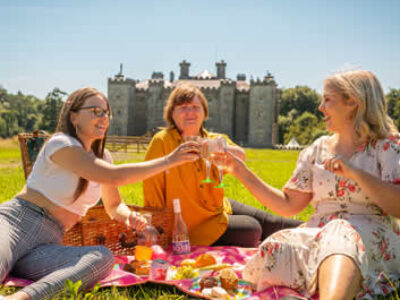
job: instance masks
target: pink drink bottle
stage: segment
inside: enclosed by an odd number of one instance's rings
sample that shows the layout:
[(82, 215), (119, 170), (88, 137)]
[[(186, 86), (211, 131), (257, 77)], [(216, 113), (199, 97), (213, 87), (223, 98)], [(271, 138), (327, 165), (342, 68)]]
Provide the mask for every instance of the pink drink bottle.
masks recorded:
[(181, 213), (180, 200), (177, 198), (173, 200), (174, 216), (174, 225), (172, 233), (172, 247), (174, 255), (179, 255), (186, 254), (190, 253), (190, 244), (188, 232), (187, 227), (184, 221)]

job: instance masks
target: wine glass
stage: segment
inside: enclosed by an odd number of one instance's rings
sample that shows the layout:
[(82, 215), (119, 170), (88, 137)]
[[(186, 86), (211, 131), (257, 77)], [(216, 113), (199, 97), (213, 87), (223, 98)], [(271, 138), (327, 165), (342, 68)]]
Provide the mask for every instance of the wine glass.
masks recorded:
[(219, 184), (214, 188), (222, 188), (226, 186), (223, 181), (223, 172), (226, 160), (226, 154), (224, 153), (214, 153), (213, 156), (213, 161), (214, 163), (217, 167), (219, 174)]
[(206, 167), (206, 179), (205, 179), (200, 182), (205, 183), (213, 183), (214, 181), (210, 178), (211, 162), (211, 153), (209, 150), (208, 143), (209, 139), (203, 139), (201, 143), (201, 156), (203, 159), (205, 163)]
[(218, 171), (219, 171), (220, 183), (216, 186), (214, 187), (219, 188), (220, 188), (225, 186), (223, 182), (223, 168), (224, 166), (222, 162), (224, 157), (227, 150), (227, 145), (226, 140), (222, 137), (217, 137), (219, 138), (211, 139), (207, 139), (205, 144), (206, 144), (207, 153), (209, 157), (209, 160), (212, 160), (217, 159), (221, 165), (217, 165)]

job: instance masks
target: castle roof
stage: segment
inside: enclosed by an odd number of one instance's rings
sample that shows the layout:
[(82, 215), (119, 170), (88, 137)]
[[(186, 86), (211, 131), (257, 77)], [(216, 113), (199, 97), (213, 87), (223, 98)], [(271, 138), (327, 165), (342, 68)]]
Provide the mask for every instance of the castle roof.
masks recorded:
[(204, 71), (194, 76), (194, 78), (199, 79), (210, 79), (215, 78), (215, 75), (208, 71), (209, 70), (204, 70)]
[[(148, 80), (144, 80), (136, 83), (136, 89), (142, 89), (147, 90), (150, 82), (163, 82), (164, 88), (168, 88), (172, 87), (173, 88), (179, 85), (184, 84), (188, 84), (196, 86), (199, 88), (207, 88), (216, 89), (220, 88), (222, 80), (223, 81), (233, 82), (228, 79), (188, 79), (176, 80), (172, 82), (161, 79), (150, 79)], [(240, 91), (248, 91), (250, 88), (250, 84), (245, 81), (236, 81), (236, 89)], [(201, 74), (205, 72), (199, 73)]]

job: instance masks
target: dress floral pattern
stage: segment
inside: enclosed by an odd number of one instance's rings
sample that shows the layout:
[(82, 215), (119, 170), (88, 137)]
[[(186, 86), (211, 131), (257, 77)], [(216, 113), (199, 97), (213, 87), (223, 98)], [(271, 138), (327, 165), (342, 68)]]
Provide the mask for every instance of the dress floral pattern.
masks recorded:
[[(329, 137), (324, 135), (300, 153), (296, 168), (292, 176), (283, 188), (302, 191), (314, 194), (311, 201), (315, 211), (308, 222), (296, 228), (282, 230), (268, 237), (260, 246), (257, 253), (247, 262), (243, 275), (244, 279), (253, 282), (258, 292), (274, 285), (282, 285), (295, 289), (310, 298), (317, 290), (317, 271), (322, 261), (332, 254), (342, 254), (352, 258), (361, 271), (363, 279), (362, 288), (356, 297), (360, 299), (375, 299), (377, 295), (385, 295), (393, 291), (392, 284), (398, 284), (400, 277), (400, 228), (397, 220), (385, 212), (370, 200), (355, 181), (336, 175), (324, 169), (322, 162), (331, 156), (328, 147)], [(349, 159), (352, 164), (387, 182), (400, 184), (400, 136), (393, 136), (389, 138), (368, 143), (359, 148)]]

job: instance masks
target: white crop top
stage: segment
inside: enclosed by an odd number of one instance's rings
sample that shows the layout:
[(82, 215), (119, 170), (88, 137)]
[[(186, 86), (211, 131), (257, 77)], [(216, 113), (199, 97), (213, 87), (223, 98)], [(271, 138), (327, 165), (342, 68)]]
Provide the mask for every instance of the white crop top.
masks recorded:
[[(47, 141), (39, 153), (32, 170), (27, 180), (27, 187), (39, 192), (54, 203), (73, 213), (84, 216), (89, 208), (95, 205), (101, 197), (101, 184), (89, 180), (87, 190), (74, 201), (74, 194), (78, 185), (79, 179), (78, 175), (59, 166), (52, 161), (50, 157), (57, 151), (65, 147), (77, 146), (82, 147), (81, 143), (76, 139), (63, 133), (56, 133)], [(108, 151), (105, 151), (103, 159), (112, 164), (112, 158)]]

